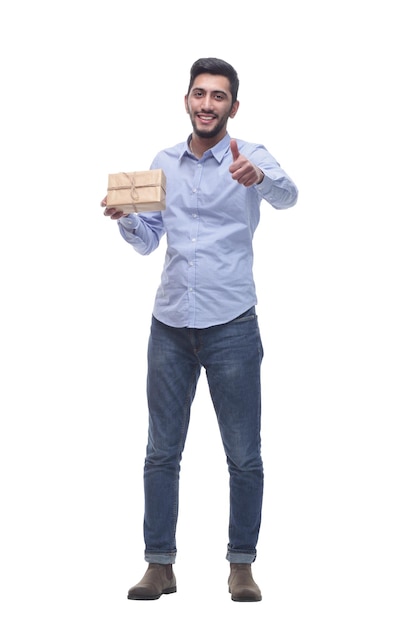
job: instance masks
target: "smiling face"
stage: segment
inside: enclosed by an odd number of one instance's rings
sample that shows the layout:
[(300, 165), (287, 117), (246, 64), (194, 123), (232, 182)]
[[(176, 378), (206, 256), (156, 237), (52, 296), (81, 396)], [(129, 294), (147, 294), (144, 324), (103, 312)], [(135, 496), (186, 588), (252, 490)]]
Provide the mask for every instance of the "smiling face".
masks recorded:
[(238, 110), (239, 102), (235, 101), (232, 105), (232, 96), (230, 90), (230, 84), (228, 78), (221, 75), (207, 74), (199, 74), (194, 81), (189, 92), (185, 97), (185, 108), (190, 117), (194, 134), (201, 139), (216, 139), (215, 143), (221, 139), (226, 133), (228, 117), (233, 118)]

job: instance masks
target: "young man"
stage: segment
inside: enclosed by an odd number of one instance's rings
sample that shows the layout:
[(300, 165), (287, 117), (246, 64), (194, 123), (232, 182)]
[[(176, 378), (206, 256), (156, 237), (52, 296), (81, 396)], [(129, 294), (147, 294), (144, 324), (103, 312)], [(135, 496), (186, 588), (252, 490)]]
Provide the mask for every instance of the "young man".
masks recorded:
[[(223, 60), (203, 57), (192, 64), (185, 104), (193, 129), (187, 141), (157, 153), (150, 167), (164, 170), (167, 180), (166, 211), (125, 215), (116, 209), (107, 206), (103, 214), (118, 221), (121, 236), (140, 254), (149, 254), (158, 246), (163, 235), (167, 235), (167, 250), (160, 285), (156, 293), (149, 341), (147, 389), (149, 412), (149, 425), (144, 472), (145, 509), (144, 514), (145, 560), (149, 567), (140, 582), (129, 590), (128, 599), (154, 599), (177, 590), (173, 566), (176, 556), (176, 533), (180, 463), (188, 429), (191, 408), (201, 368), (205, 370), (226, 456), (230, 479), (230, 509), (229, 538), (226, 557), (230, 563), (229, 590), (234, 601), (260, 601), (261, 593), (252, 576), (251, 565), (255, 559), (260, 526), (263, 490), (263, 467), (261, 455), (261, 398), (260, 371), (263, 352), (255, 307), (257, 301), (252, 269), (253, 259), (252, 239), (260, 217), (260, 204), (263, 199), (277, 209), (289, 208), (297, 202), (297, 187), (264, 146), (230, 138), (227, 129), (228, 120), (235, 117), (239, 107), (237, 98), (239, 82), (235, 69)], [(200, 552), (207, 550), (207, 540), (201, 536)], [(200, 575), (204, 578), (205, 568), (202, 562)]]

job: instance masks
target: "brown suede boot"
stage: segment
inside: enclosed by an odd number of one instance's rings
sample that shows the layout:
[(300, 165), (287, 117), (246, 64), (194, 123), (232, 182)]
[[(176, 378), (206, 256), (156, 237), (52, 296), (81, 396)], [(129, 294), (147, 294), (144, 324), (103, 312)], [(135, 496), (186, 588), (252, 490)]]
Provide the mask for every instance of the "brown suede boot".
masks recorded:
[(251, 569), (251, 564), (241, 563), (230, 563), (230, 575), (228, 581), (232, 601), (247, 602), (252, 602), (261, 601), (262, 597), (260, 589), (253, 579)]
[(169, 594), (177, 591), (176, 584), (176, 579), (171, 564), (167, 565), (157, 564), (150, 563), (146, 572), (142, 579), (128, 591), (128, 599), (137, 600), (154, 600), (159, 598), (163, 594)]

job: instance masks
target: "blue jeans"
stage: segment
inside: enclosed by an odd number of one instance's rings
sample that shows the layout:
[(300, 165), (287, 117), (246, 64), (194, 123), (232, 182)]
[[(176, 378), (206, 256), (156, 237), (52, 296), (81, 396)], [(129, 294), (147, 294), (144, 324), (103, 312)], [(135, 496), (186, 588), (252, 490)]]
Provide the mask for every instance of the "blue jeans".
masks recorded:
[(207, 381), (217, 418), (230, 476), (230, 497), (229, 540), (226, 557), (231, 563), (252, 563), (255, 559), (260, 526), (263, 491), (263, 471), (260, 430), (261, 416), (260, 371), (263, 352), (255, 306), (245, 313), (228, 323), (203, 329), (175, 328), (165, 325), (153, 317), (148, 348), (148, 372), (147, 387), (149, 411), (149, 426), (144, 473), (145, 512), (144, 519), (145, 558), (147, 562), (166, 564), (175, 563), (180, 464), (188, 430), (191, 408), (202, 366), (206, 371)]

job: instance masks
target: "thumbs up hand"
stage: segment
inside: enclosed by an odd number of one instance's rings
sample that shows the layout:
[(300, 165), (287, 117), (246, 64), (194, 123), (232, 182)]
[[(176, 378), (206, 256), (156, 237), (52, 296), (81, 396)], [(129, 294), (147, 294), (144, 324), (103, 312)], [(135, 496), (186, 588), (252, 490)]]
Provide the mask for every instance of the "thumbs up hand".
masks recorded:
[(238, 146), (236, 140), (231, 139), (230, 145), (233, 161), (229, 169), (233, 179), (247, 187), (261, 183), (264, 177), (264, 172), (245, 157), (239, 153)]

